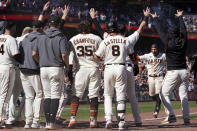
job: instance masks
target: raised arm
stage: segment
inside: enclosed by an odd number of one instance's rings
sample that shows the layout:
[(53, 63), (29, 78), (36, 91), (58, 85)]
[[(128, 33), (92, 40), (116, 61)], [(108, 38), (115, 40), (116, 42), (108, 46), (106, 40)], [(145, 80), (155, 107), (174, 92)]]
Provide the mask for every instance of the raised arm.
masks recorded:
[(99, 23), (96, 19), (96, 12), (94, 8), (91, 8), (89, 13), (91, 18), (92, 18), (93, 24), (95, 25), (97, 33), (98, 32), (102, 37), (104, 33), (104, 32)]
[(140, 35), (141, 34), (145, 25), (147, 24), (148, 18), (150, 15), (150, 8), (147, 7), (146, 10), (143, 10), (144, 18), (139, 27), (137, 31)]
[(60, 27), (60, 29), (63, 29), (66, 18), (70, 10), (70, 6), (69, 5), (65, 5), (64, 9), (62, 9), (62, 13), (63, 13), (61, 20)]
[(187, 32), (185, 24), (182, 17), (183, 11), (181, 11), (177, 10), (177, 13), (174, 15), (179, 19), (180, 23), (180, 28), (181, 36), (186, 42), (187, 38)]
[(155, 12), (155, 14), (151, 14), (153, 18), (154, 24), (155, 22), (155, 27), (158, 33), (159, 34), (162, 41), (165, 46), (167, 47), (168, 41), (167, 34), (166, 34), (164, 29), (163, 29), (161, 24), (158, 18), (159, 18), (159, 14), (158, 16)]
[(44, 6), (42, 11), (38, 19), (39, 21), (43, 21), (45, 12), (47, 11), (50, 5), (50, 1), (48, 1)]
[(147, 20), (150, 15), (150, 8), (147, 7), (146, 10), (143, 10), (144, 16), (144, 18), (139, 27), (138, 30), (137, 30), (132, 34), (128, 36), (128, 39), (130, 43), (131, 43), (134, 47), (137, 42), (139, 38), (141, 33), (142, 33), (143, 29), (147, 22)]

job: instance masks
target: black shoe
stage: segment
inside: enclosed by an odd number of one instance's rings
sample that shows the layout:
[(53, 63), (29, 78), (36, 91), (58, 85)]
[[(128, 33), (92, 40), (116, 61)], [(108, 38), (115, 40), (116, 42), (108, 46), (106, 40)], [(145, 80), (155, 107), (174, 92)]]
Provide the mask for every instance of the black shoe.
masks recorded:
[(142, 127), (142, 123), (135, 123), (136, 127)]
[(154, 118), (157, 118), (158, 116), (158, 112), (154, 112), (153, 115)]
[(165, 124), (174, 123), (176, 122), (176, 116), (174, 115), (170, 115), (167, 120), (166, 118), (165, 120), (161, 122), (161, 124)]
[(189, 119), (184, 119), (184, 125), (190, 125), (191, 124)]

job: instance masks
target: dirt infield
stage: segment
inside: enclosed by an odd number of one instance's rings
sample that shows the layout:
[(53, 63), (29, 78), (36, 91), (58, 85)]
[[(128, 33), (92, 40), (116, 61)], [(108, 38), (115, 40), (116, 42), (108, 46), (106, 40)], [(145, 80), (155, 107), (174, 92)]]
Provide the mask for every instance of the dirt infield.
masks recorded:
[[(164, 111), (161, 111), (158, 119), (153, 119), (152, 113), (149, 112), (145, 113), (141, 113), (141, 118), (142, 116), (143, 123), (142, 127), (136, 127), (133, 121), (132, 115), (127, 115), (126, 118), (128, 125), (128, 130), (132, 130), (147, 131), (152, 131), (156, 130), (163, 131), (197, 131), (197, 120), (191, 120), (191, 122), (192, 124), (188, 126), (183, 125), (183, 120), (178, 118), (176, 123), (169, 124), (167, 125), (161, 125), (160, 122), (164, 119), (165, 115)], [(70, 129), (66, 128), (68, 123), (66, 125), (62, 125), (62, 128), (58, 130), (62, 130), (79, 131), (85, 131), (83, 130), (92, 131), (106, 131), (108, 130), (104, 128), (105, 126), (104, 118), (99, 118), (98, 121), (98, 128), (92, 129), (89, 128), (89, 120), (80, 119), (77, 123), (75, 129)], [(23, 131), (26, 130), (22, 127), (12, 127), (12, 128), (8, 130), (17, 131)], [(195, 108), (190, 108), (190, 112), (196, 114), (197, 114), (197, 107), (193, 107)], [(177, 110), (175, 110), (175, 114), (178, 116), (181, 116), (181, 109)], [(117, 130), (117, 122), (114, 122), (113, 127), (111, 130)], [(34, 130), (36, 129), (28, 129), (28, 131)], [(44, 131), (44, 129), (38, 129), (41, 131), (43, 130)], [(7, 130), (9, 129), (5, 129), (3, 130)], [(114, 119), (115, 121), (115, 118)]]

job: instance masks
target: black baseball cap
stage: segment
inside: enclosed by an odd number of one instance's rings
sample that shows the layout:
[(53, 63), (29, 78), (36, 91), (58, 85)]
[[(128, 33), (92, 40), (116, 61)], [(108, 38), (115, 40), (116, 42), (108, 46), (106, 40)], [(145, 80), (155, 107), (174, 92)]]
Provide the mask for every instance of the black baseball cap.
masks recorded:
[(35, 28), (39, 28), (43, 27), (43, 22), (42, 22), (38, 20), (34, 20), (32, 24), (32, 27)]
[(57, 15), (51, 15), (49, 19), (49, 23), (53, 25), (55, 25), (59, 24), (61, 20), (59, 16)]
[(112, 21), (108, 23), (107, 26), (107, 33), (117, 33), (118, 31), (118, 25), (116, 21)]

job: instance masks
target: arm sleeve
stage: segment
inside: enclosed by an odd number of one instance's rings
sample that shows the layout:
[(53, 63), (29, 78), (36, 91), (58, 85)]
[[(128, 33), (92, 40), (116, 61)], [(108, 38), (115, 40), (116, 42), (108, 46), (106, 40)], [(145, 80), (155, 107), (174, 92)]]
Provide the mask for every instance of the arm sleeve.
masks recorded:
[(139, 34), (136, 30), (134, 33), (129, 36), (128, 37), (129, 42), (134, 46), (136, 45), (134, 44), (136, 44), (138, 40), (140, 35)]
[(69, 42), (68, 42), (66, 37), (64, 37), (64, 38), (60, 40), (60, 50), (61, 54), (69, 54), (70, 51), (70, 47)]
[(98, 49), (100, 44), (102, 40), (100, 37), (98, 37), (97, 42), (95, 46), (96, 51)]
[(63, 30), (65, 22), (65, 20), (61, 19), (60, 24), (60, 29)]
[(38, 52), (38, 43), (35, 43), (33, 47), (33, 50), (32, 51)]
[(10, 44), (9, 42), (10, 46), (10, 54), (13, 56), (19, 54), (19, 49), (17, 43), (15, 39), (10, 39)]
[(98, 49), (95, 53), (97, 56), (102, 57), (105, 55), (105, 50), (106, 46), (104, 42), (101, 42), (101, 43)]
[(128, 41), (127, 48), (127, 54), (130, 55), (134, 53), (133, 45), (129, 42)]
[(155, 27), (158, 33), (159, 34), (162, 41), (165, 46), (166, 48), (168, 44), (168, 39), (164, 29), (162, 28), (161, 24), (158, 19), (159, 18), (155, 18), (153, 19), (154, 21)]
[(100, 25), (96, 19), (97, 18), (93, 19), (92, 20), (92, 21), (96, 28), (96, 30), (102, 37), (104, 33), (104, 32)]
[(187, 32), (185, 24), (182, 17), (177, 18), (179, 19), (180, 23), (180, 28), (181, 36), (185, 42), (186, 40), (187, 42)]

